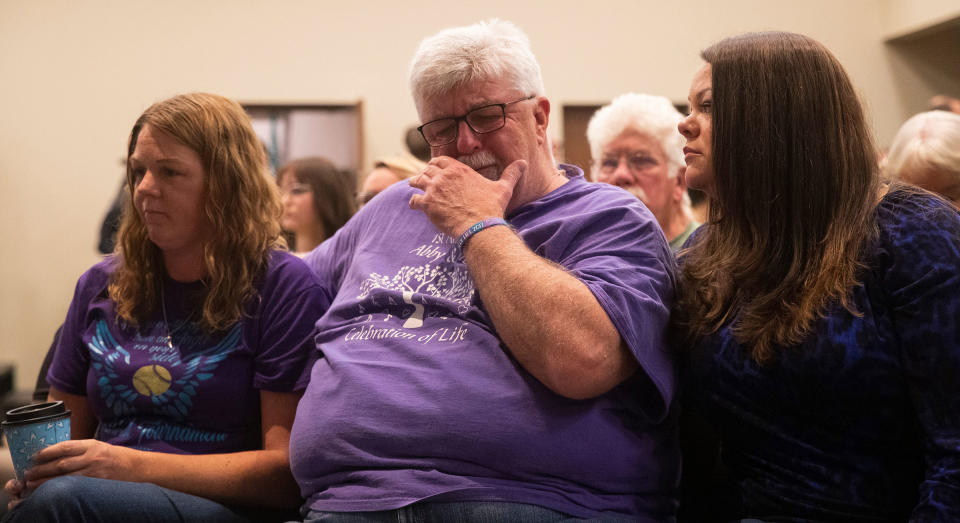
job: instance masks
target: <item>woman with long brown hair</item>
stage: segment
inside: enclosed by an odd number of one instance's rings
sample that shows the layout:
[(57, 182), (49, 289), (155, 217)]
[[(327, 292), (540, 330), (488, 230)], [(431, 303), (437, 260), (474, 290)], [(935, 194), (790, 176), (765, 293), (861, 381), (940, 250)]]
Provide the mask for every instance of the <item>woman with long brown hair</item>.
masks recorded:
[(326, 239), (330, 237), (349, 220), (356, 210), (354, 195), (355, 189), (355, 181), (352, 173), (340, 170), (329, 159), (321, 157), (308, 157), (295, 160), (281, 167), (277, 173), (277, 181), (282, 195), (283, 213), (281, 221), (282, 228), (293, 236), (293, 251), (300, 256), (306, 255)]
[[(282, 250), (279, 192), (266, 171), (262, 149), (241, 106), (217, 95), (198, 93), (173, 97), (150, 106), (135, 123), (129, 139), (127, 180), (130, 197), (122, 219), (116, 253), (87, 271), (79, 280), (48, 375), (53, 400), (62, 400), (72, 412), (71, 440), (37, 451), (22, 483), (13, 479), (6, 485), (17, 506), (8, 514), (10, 521), (236, 521), (271, 519), (276, 514), (263, 508), (294, 508), (300, 503), (298, 491), (289, 470), (288, 441), (298, 399), (306, 385), (314, 346), (312, 341), (313, 323), (323, 312), (323, 299), (311, 271), (298, 259)], [(33, 492), (24, 501), (24, 488)]]
[[(674, 324), (679, 343), (685, 346), (686, 409), (700, 415), (718, 432), (728, 481), (712, 491), (688, 489), (682, 510), (692, 521), (750, 518), (783, 521), (943, 521), (960, 519), (960, 319), (960, 214), (940, 199), (905, 187), (881, 187), (870, 129), (849, 78), (835, 57), (822, 45), (803, 35), (776, 32), (749, 34), (723, 40), (702, 52), (705, 63), (695, 76), (690, 92), (691, 113), (678, 127), (688, 142), (684, 150), (688, 185), (711, 195), (709, 219), (680, 253), (682, 271)], [(708, 485), (691, 472), (687, 485)], [(684, 440), (699, 440), (707, 434), (686, 432)]]

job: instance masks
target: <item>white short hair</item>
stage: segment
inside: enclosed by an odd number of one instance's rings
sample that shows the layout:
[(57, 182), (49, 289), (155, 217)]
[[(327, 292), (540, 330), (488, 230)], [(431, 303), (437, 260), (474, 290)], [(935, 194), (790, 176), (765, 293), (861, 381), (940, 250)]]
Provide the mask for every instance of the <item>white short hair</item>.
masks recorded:
[(918, 113), (905, 122), (895, 136), (889, 150), (884, 169), (884, 176), (889, 179), (900, 179), (906, 175), (909, 182), (911, 173), (923, 173), (931, 171), (938, 171), (947, 173), (960, 178), (960, 114), (940, 110)]
[(633, 131), (647, 135), (659, 142), (668, 161), (668, 175), (672, 178), (678, 174), (680, 168), (685, 165), (683, 154), (684, 139), (678, 130), (678, 125), (683, 116), (666, 97), (645, 94), (628, 93), (617, 97), (608, 105), (597, 110), (591, 118), (587, 128), (587, 136), (594, 164), (600, 161), (604, 149), (614, 140), (626, 131)]
[(468, 26), (446, 29), (423, 40), (414, 55), (409, 69), (410, 85), (417, 111), (421, 111), (424, 101), (429, 98), (444, 95), (455, 89), (477, 82), (504, 80), (525, 95), (545, 95), (540, 68), (532, 51), (527, 36), (514, 23), (492, 19)]

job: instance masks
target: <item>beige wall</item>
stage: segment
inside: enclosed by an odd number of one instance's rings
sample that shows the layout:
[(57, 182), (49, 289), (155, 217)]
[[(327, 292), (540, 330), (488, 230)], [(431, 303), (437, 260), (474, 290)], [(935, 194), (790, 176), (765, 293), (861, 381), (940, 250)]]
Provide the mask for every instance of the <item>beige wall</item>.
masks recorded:
[[(684, 100), (692, 72), (698, 67), (698, 50), (720, 37), (751, 30), (780, 29), (804, 32), (826, 43), (849, 69), (871, 112), (881, 142), (888, 141), (905, 115), (904, 94), (893, 90), (894, 72), (881, 43), (892, 27), (887, 0), (809, 0), (805, 2), (750, 1), (744, 0), (677, 2), (625, 0), (559, 0), (535, 2), (521, 0), (403, 2), (371, 0), (349, 2), (224, 0), (114, 1), (0, 0), (0, 196), (0, 238), (5, 252), (0, 257), (0, 359), (19, 363), (19, 387), (30, 387), (53, 332), (64, 316), (77, 276), (98, 259), (93, 250), (99, 222), (118, 185), (126, 136), (133, 121), (149, 103), (182, 91), (207, 90), (248, 102), (364, 102), (367, 166), (375, 157), (401, 151), (400, 130), (417, 120), (404, 77), (409, 58), (421, 38), (441, 28), (495, 16), (515, 21), (528, 32), (543, 69), (548, 92), (557, 110), (562, 103), (603, 102), (624, 91), (646, 91)], [(914, 9), (911, 24), (926, 15)], [(908, 2), (893, 2), (898, 10)]]
[(884, 36), (890, 38), (899, 37), (960, 16), (960, 4), (955, 0), (886, 0), (882, 6)]
[(960, 97), (960, 4), (955, 0), (929, 0), (922, 2), (907, 0), (887, 0), (884, 15), (885, 25), (886, 57), (896, 74), (893, 79), (893, 88), (904, 105), (905, 113), (910, 114), (926, 110), (929, 98), (937, 93)]

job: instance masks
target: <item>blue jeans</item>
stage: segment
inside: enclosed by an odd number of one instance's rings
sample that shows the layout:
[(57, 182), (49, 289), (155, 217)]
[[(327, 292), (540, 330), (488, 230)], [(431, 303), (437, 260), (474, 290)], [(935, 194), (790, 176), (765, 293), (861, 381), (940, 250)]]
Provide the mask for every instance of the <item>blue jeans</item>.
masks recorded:
[(440, 503), (420, 502), (394, 510), (371, 512), (326, 512), (309, 510), (303, 523), (431, 523), (435, 522), (450, 523), (562, 523), (586, 521), (607, 522), (630, 521), (626, 518), (597, 518), (586, 520), (573, 517), (563, 513), (535, 505), (501, 502), (456, 502)]
[(61, 476), (46, 482), (40, 486), (3, 518), (3, 523), (74, 522), (140, 522), (149, 523), (182, 522), (243, 523), (254, 521), (282, 521), (292, 515), (270, 510), (247, 509), (227, 506), (208, 499), (160, 487), (154, 484), (119, 481), (77, 476)]

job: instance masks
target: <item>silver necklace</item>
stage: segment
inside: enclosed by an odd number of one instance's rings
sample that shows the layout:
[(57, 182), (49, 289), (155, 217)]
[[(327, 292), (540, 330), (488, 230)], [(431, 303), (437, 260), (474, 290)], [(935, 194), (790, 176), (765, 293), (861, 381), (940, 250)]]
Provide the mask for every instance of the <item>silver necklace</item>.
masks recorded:
[[(174, 348), (172, 341), (172, 336), (175, 331), (179, 330), (183, 327), (183, 323), (176, 329), (172, 331), (168, 322), (167, 317), (165, 301), (165, 294), (163, 285), (162, 283), (160, 288), (161, 298), (162, 313), (166, 334), (166, 341), (168, 346), (172, 351)], [(185, 320), (184, 324), (187, 322)]]
[[(166, 338), (167, 344), (170, 349), (174, 349), (174, 346), (172, 342), (172, 336), (183, 328), (192, 321), (197, 312), (197, 308), (192, 308), (183, 321), (177, 328), (171, 330), (167, 317), (165, 298), (164, 285), (161, 281), (160, 287), (162, 314), (163, 320), (166, 332)], [(200, 280), (204, 288), (206, 288), (206, 282)]]

